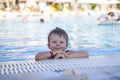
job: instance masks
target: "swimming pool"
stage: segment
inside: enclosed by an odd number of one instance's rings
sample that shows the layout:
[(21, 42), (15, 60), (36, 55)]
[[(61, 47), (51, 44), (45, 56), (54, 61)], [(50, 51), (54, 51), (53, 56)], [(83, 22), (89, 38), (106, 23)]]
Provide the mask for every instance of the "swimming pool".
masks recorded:
[(101, 55), (120, 54), (120, 29), (119, 25), (98, 25), (95, 23), (96, 21), (97, 16), (93, 15), (88, 16), (84, 15), (72, 15), (68, 16), (61, 16), (55, 17), (48, 21), (44, 23), (42, 23), (37, 19), (26, 22), (24, 22), (20, 19), (10, 19), (6, 20), (0, 19), (0, 62), (6, 61), (10, 61), (29, 60), (34, 60), (34, 57), (38, 52), (43, 51), (49, 50), (47, 46), (47, 34), (48, 36), (49, 31), (56, 27), (59, 27), (64, 29), (69, 35), (69, 45), (68, 49), (77, 50), (84, 50), (88, 51), (89, 55), (92, 56)]

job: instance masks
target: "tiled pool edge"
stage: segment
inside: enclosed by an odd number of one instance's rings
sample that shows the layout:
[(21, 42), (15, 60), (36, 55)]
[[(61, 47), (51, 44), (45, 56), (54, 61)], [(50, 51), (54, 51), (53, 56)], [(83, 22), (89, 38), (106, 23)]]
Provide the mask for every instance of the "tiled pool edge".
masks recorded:
[[(60, 59), (52, 60), (54, 59), (49, 60), (35, 61), (16, 61), (4, 62), (0, 62), (0, 80), (76, 80), (75, 74), (77, 74), (77, 80), (114, 80), (114, 77), (117, 80), (119, 80), (120, 78), (120, 55), (111, 55), (109, 56), (90, 56), (89, 58), (75, 59)], [(73, 72), (73, 70), (77, 70), (77, 72)]]
[[(109, 67), (120, 66), (120, 55), (111, 55), (109, 56), (90, 56), (89, 58), (75, 59), (77, 58), (71, 59), (66, 59), (46, 60), (36, 61), (32, 60), (28, 61), (16, 61), (4, 62), (0, 62), (0, 75), (9, 74), (23, 73), (26, 72), (26, 73), (29, 72), (33, 72), (31, 71), (36, 72), (49, 71), (64, 70), (70, 70), (74, 68), (81, 69), (87, 68), (86, 69), (101, 67)], [(18, 71), (19, 70), (21, 71)]]

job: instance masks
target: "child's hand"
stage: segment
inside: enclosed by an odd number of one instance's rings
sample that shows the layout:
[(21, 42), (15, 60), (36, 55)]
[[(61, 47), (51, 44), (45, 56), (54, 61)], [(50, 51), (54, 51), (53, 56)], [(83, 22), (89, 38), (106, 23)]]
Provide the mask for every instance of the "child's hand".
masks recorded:
[(69, 58), (69, 55), (75, 52), (71, 51), (72, 50), (67, 50), (65, 54), (65, 57), (68, 58)]
[(59, 53), (53, 58), (56, 59), (65, 59), (66, 58), (65, 54)]
[(62, 51), (53, 51), (54, 55), (60, 54), (64, 54), (66, 52)]
[(65, 53), (64, 51), (54, 51), (55, 58), (53, 59), (58, 59), (63, 58), (61, 59), (68, 58), (68, 56), (70, 52)]

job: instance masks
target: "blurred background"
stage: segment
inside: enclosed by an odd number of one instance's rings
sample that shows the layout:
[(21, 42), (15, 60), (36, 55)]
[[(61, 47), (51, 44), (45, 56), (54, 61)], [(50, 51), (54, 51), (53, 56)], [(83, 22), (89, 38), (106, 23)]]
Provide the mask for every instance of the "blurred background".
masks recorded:
[(119, 11), (120, 9), (120, 0), (0, 0), (0, 12), (8, 11), (11, 12), (29, 12), (27, 11), (34, 12), (41, 12), (42, 14), (46, 12), (47, 11), (48, 13), (48, 10), (54, 12), (64, 12), (73, 11), (84, 12), (88, 12), (92, 13), (93, 11), (96, 12), (100, 11), (103, 12), (110, 11), (111, 9), (117, 11)]

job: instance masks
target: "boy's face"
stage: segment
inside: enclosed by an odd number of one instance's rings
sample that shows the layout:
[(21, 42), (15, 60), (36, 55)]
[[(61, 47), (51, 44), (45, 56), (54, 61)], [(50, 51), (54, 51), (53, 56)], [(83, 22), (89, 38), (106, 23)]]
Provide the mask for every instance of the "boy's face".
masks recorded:
[(66, 40), (62, 35), (61, 37), (56, 34), (52, 34), (50, 37), (50, 41), (48, 45), (49, 49), (51, 49), (53, 51), (64, 51), (67, 47), (68, 45)]
[(110, 16), (109, 14), (108, 19), (110, 20), (114, 20), (115, 17), (114, 16)]

